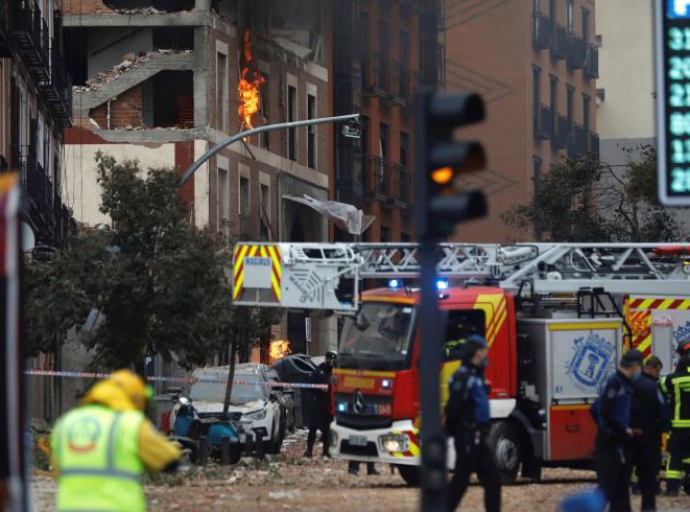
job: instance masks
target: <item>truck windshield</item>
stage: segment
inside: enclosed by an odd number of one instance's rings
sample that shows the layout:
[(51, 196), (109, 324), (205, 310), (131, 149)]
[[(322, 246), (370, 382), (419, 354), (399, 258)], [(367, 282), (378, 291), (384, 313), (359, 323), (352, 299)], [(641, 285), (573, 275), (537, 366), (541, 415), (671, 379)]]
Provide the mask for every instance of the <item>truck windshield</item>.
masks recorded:
[(356, 316), (347, 318), (343, 327), (338, 358), (338, 366), (348, 368), (375, 369), (404, 369), (409, 365), (413, 327), (414, 308), (407, 305), (376, 303), (364, 303)]

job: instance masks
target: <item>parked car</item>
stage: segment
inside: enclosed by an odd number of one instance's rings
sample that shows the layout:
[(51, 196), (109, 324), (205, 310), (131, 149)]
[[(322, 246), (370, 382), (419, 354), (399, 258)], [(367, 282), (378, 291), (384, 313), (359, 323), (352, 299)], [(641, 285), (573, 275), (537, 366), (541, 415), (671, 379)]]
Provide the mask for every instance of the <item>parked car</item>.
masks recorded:
[[(230, 419), (240, 425), (239, 437), (241, 446), (245, 449), (250, 435), (254, 444), (260, 439), (267, 453), (279, 453), (286, 433), (286, 417), (281, 397), (282, 393), (273, 390), (265, 384), (267, 380), (263, 371), (258, 368), (244, 367), (240, 364), (236, 369), (228, 413)], [(187, 387), (185, 396), (192, 400), (200, 418), (214, 417), (222, 412), (226, 389), (226, 385), (220, 382), (196, 382)], [(228, 375), (228, 366), (223, 367), (209, 367), (196, 370), (193, 375), (196, 379), (225, 380)]]

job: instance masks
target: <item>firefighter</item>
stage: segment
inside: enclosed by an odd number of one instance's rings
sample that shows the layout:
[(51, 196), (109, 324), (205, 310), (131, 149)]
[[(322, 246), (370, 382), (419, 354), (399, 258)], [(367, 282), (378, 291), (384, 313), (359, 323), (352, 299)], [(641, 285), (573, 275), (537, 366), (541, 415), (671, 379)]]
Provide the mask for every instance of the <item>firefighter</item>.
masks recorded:
[(486, 442), (490, 426), (490, 415), (487, 384), (484, 378), (484, 369), (487, 363), (488, 345), (483, 336), (474, 334), (465, 340), (461, 367), (453, 376), (449, 385), (449, 398), (445, 409), (447, 434), (454, 437), (456, 456), (455, 472), (447, 490), (448, 510), (455, 510), (459, 505), (468, 486), (471, 473), (476, 472), (484, 489), (484, 499), (487, 512), (499, 512), (501, 505), (501, 490), (500, 477), (491, 451)]
[(666, 494), (672, 496), (678, 495), (680, 485), (683, 474), (683, 461), (690, 456), (690, 343), (680, 345), (679, 350), (680, 357), (674, 373), (665, 377), (661, 383), (661, 389), (666, 394), (671, 418), (671, 432), (667, 447), (669, 455), (666, 471)]
[(609, 377), (598, 398), (592, 408), (592, 414), (597, 424), (598, 428), (595, 444), (597, 477), (599, 485), (610, 505), (611, 512), (627, 512), (631, 510), (629, 492), (631, 468), (630, 463), (629, 446), (631, 438), (640, 432), (631, 428), (630, 423), (631, 398), (632, 394), (631, 384), (642, 377), (643, 355), (637, 350), (629, 350), (623, 356), (616, 372)]
[[(310, 458), (313, 456), (313, 447), (316, 440), (316, 433), (318, 429), (321, 432), (323, 444), (323, 457), (330, 457), (329, 450), (329, 432), (332, 419), (330, 408), (330, 394), (329, 390), (316, 389), (312, 391), (312, 406), (307, 444), (307, 448), (304, 456)], [(337, 356), (335, 351), (328, 351), (325, 356), (325, 362), (320, 364), (312, 373), (309, 380), (313, 384), (325, 384), (330, 386), (330, 379), (332, 371)]]
[(661, 463), (661, 447), (662, 435), (667, 423), (667, 413), (665, 401), (658, 384), (659, 376), (663, 366), (659, 358), (655, 356), (651, 356), (646, 360), (641, 378), (632, 383), (632, 396), (630, 425), (632, 429), (639, 429), (642, 434), (633, 438), (630, 444), (631, 462), (634, 469), (634, 475), (637, 479), (637, 483), (633, 488), (638, 489), (642, 496), (641, 511), (656, 511), (657, 477)]
[(82, 400), (80, 405), (59, 419), (52, 432), (51, 441), (53, 464), (58, 474), (57, 511), (125, 511), (136, 512), (145, 511), (146, 503), (140, 479), (145, 467), (155, 471), (171, 471), (176, 469), (181, 453), (178, 447), (159, 433), (143, 413), (147, 400), (147, 391), (142, 379), (128, 370), (118, 370), (107, 378), (95, 384)]

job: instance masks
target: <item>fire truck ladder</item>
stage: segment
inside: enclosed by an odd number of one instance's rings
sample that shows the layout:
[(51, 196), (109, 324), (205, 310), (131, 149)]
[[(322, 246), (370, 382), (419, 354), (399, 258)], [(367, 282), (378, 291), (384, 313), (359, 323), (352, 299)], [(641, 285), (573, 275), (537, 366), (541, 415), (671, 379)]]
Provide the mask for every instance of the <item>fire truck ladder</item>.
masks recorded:
[[(670, 244), (520, 244), (514, 245), (445, 243), (438, 246), (438, 276), (451, 279), (461, 284), (485, 284), (502, 287), (517, 295), (527, 287), (535, 295), (576, 294), (584, 289), (603, 290), (610, 294), (638, 294), (668, 296), (690, 296), (690, 247)], [(240, 243), (235, 247), (234, 278), (235, 303), (242, 305), (276, 306), (290, 308), (352, 311), (358, 308), (359, 288), (363, 279), (413, 279), (419, 277), (418, 244), (302, 243)], [(354, 280), (354, 297), (350, 302), (338, 298), (341, 278)], [(276, 291), (272, 295), (266, 292), (272, 285)]]

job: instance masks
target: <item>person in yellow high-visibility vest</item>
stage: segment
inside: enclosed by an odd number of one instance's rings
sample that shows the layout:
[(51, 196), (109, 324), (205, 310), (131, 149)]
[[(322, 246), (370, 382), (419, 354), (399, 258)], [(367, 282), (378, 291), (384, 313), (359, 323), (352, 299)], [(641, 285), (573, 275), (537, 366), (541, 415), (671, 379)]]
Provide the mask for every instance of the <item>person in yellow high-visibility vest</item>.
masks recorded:
[(146, 387), (142, 379), (129, 370), (118, 370), (105, 379), (95, 384), (83, 399), (80, 405), (60, 418), (54, 427), (51, 438), (53, 465), (58, 475), (57, 511), (61, 512), (84, 511), (117, 511), (138, 512), (146, 510), (146, 502), (140, 479), (145, 468), (156, 471), (175, 470), (181, 455), (180, 448), (163, 436), (144, 415), (147, 397)]

